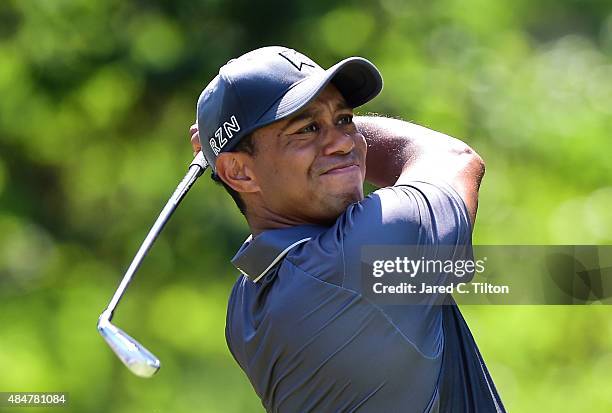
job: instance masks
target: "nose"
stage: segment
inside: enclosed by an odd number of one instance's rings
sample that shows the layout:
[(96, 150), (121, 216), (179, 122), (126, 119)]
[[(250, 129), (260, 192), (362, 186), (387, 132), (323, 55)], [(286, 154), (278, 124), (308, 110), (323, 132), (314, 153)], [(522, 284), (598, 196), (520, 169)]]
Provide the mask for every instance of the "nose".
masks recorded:
[(324, 155), (341, 155), (350, 153), (354, 149), (355, 145), (354, 137), (345, 131), (334, 128), (330, 128), (326, 134), (325, 133), (323, 151)]

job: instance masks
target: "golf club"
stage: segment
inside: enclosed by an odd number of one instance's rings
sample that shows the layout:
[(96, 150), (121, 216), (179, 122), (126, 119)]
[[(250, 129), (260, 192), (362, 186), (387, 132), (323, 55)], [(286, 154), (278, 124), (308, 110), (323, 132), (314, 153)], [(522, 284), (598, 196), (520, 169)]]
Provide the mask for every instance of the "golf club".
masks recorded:
[(99, 332), (119, 358), (133, 373), (141, 377), (151, 377), (160, 369), (160, 360), (134, 339), (123, 331), (115, 326), (111, 322), (115, 310), (125, 291), (149, 250), (171, 216), (181, 201), (197, 179), (206, 170), (208, 164), (200, 150), (191, 163), (187, 173), (174, 192), (159, 215), (133, 259), (109, 304), (99, 318), (97, 326)]

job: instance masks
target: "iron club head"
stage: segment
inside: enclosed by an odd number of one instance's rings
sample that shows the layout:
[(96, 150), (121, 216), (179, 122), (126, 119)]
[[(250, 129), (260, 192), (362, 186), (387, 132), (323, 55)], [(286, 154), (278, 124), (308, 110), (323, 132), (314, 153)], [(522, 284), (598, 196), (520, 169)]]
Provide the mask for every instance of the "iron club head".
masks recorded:
[(123, 331), (115, 326), (110, 321), (110, 314), (104, 312), (99, 318), (97, 327), (99, 332), (118, 357), (128, 368), (131, 371), (138, 376), (147, 378), (153, 376), (160, 368), (160, 360), (134, 339)]

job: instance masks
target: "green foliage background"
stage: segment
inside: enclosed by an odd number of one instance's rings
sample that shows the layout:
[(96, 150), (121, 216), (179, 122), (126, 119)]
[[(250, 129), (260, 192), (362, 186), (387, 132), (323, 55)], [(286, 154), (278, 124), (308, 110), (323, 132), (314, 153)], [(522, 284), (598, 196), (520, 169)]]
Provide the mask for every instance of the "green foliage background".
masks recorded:
[[(151, 381), (134, 377), (120, 364), (96, 332), (95, 323), (150, 225), (182, 176), (191, 157), (187, 131), (195, 116), (195, 103), (200, 91), (226, 61), (258, 46), (281, 44), (299, 49), (326, 67), (349, 55), (365, 55), (381, 69), (386, 83), (382, 94), (363, 109), (398, 116), (466, 140), (488, 162), (474, 242), (484, 244), (608, 244), (612, 242), (612, 170), (610, 132), (612, 125), (612, 8), (607, 0), (542, 0), (330, 1), (262, 2), (236, 1), (4, 0), (0, 6), (0, 391), (68, 391), (73, 412), (258, 412), (262, 410), (248, 382), (224, 346), (225, 299), (237, 275), (228, 261), (249, 231), (227, 195), (206, 177), (195, 186), (155, 245), (122, 304), (114, 320), (162, 358), (163, 368)], [(463, 309), (509, 412), (612, 412), (612, 309), (605, 307), (471, 307)]]

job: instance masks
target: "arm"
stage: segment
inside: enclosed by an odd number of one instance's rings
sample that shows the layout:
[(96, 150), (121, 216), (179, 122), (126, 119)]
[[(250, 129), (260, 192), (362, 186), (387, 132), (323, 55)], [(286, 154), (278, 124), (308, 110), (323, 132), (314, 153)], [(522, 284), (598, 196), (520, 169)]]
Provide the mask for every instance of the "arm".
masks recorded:
[(475, 151), (462, 141), (424, 127), (399, 120), (381, 117), (362, 116), (354, 118), (358, 129), (364, 136), (368, 145), (366, 164), (367, 171), (366, 180), (380, 187), (395, 185), (417, 180), (426, 181), (442, 180), (448, 183), (461, 197), (466, 205), (472, 224), (474, 224), (478, 203), (478, 192), (485, 169), (484, 161)]

